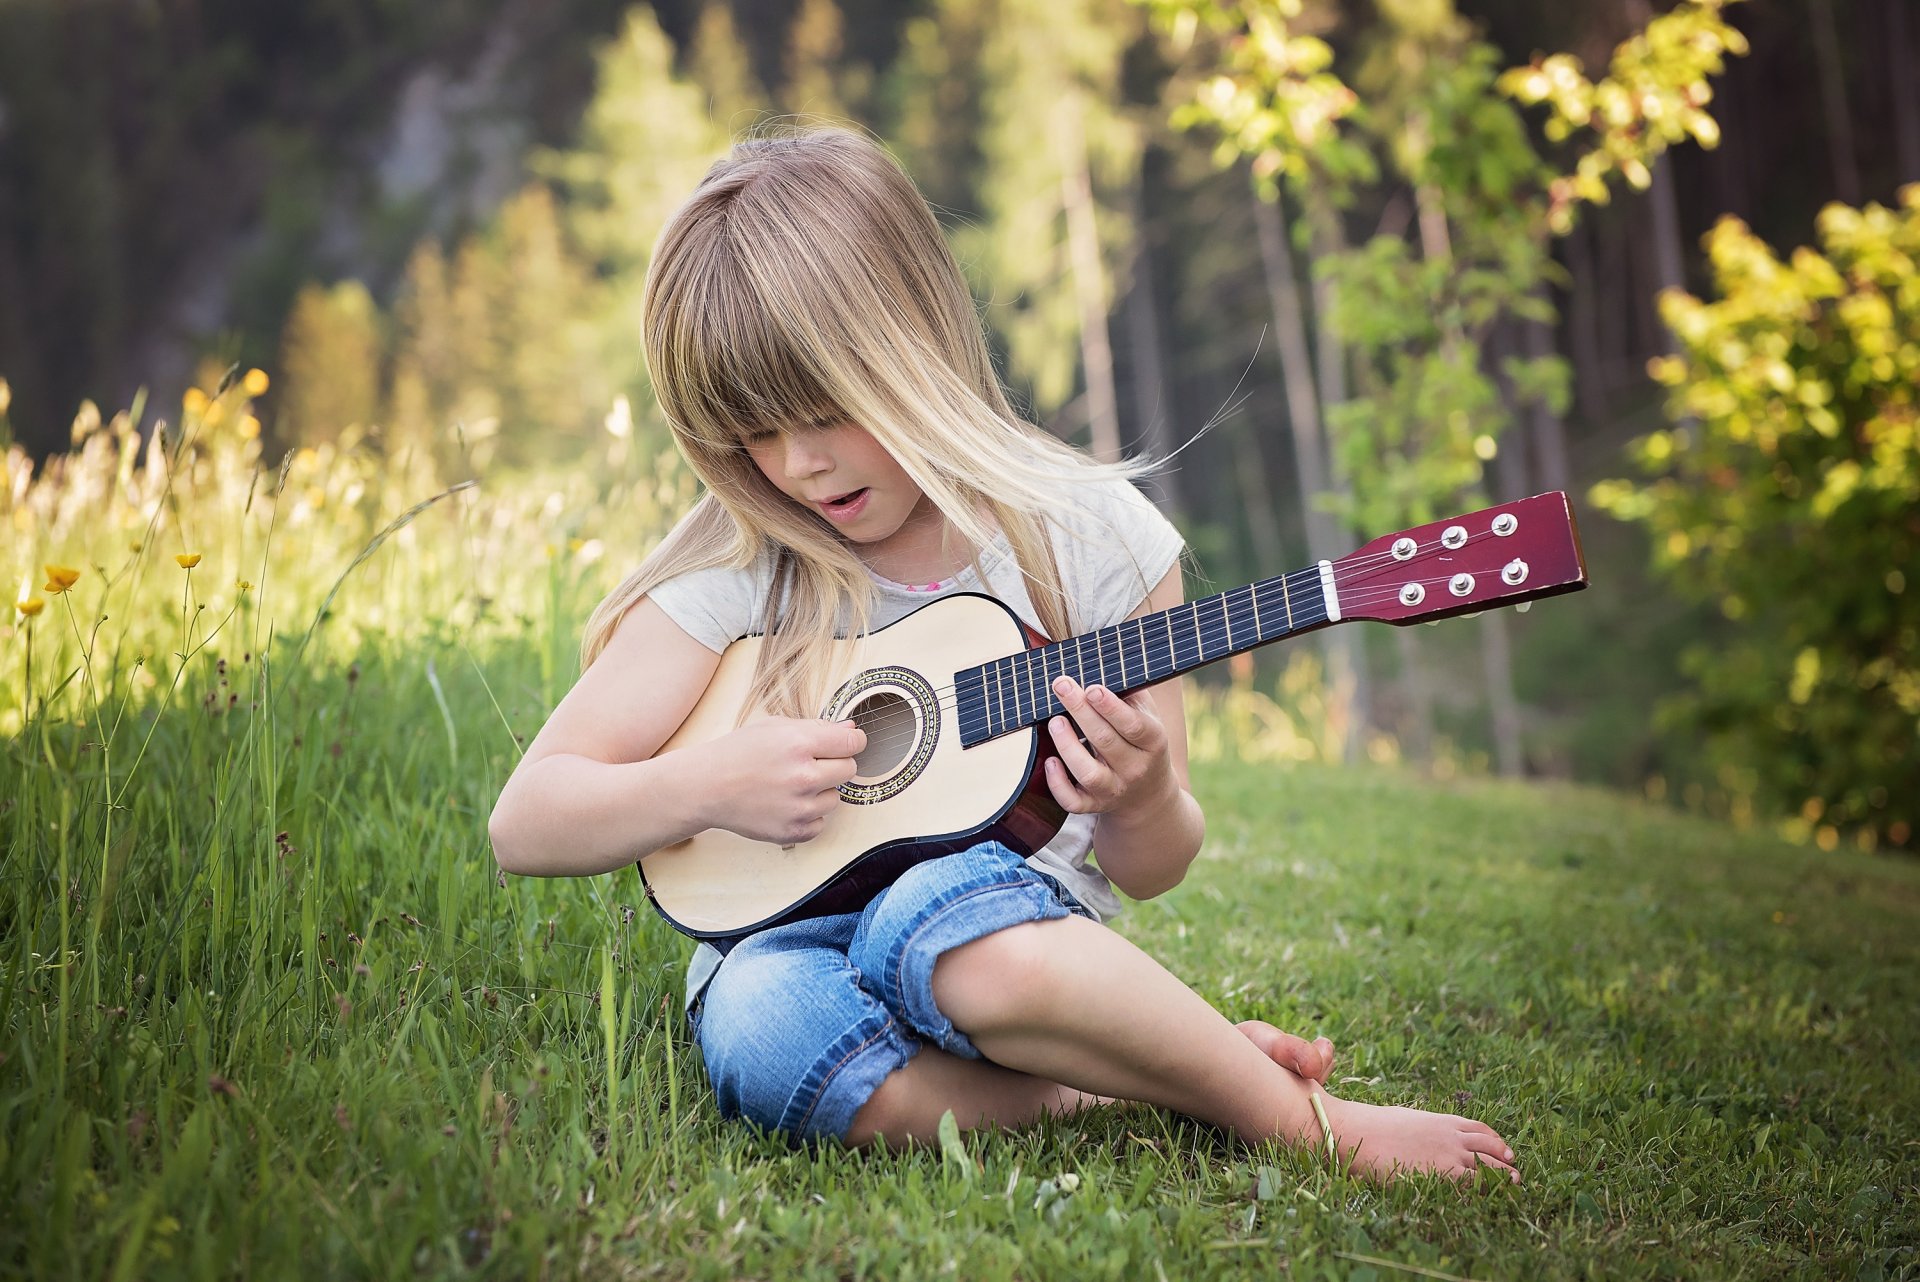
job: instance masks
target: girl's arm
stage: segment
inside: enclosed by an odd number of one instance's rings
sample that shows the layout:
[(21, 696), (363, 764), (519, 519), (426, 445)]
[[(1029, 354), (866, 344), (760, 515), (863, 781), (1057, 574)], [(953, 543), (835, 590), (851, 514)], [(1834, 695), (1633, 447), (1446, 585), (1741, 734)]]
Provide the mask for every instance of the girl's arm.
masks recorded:
[(623, 618), (606, 647), (553, 712), (504, 786), (487, 828), (499, 863), (508, 872), (529, 875), (588, 875), (611, 871), (709, 828), (721, 827), (761, 840), (790, 844), (816, 835), (838, 797), (835, 788), (853, 776), (853, 757), (864, 745), (864, 736), (851, 725), (781, 718), (762, 719), (719, 739), (656, 756), (697, 702), (718, 666), (719, 656), (688, 635), (651, 601), (644, 598)]
[[(1134, 691), (1123, 699), (1100, 687), (1082, 688), (1063, 676), (1054, 687), (1073, 720), (1058, 718), (1050, 728), (1061, 756), (1048, 764), (1050, 786), (1057, 801), (1074, 813), (1097, 813), (1094, 846), (1099, 867), (1123, 892), (1136, 899), (1152, 898), (1180, 883), (1204, 836), (1205, 817), (1189, 789), (1184, 707), (1180, 681), (1170, 680)], [(1167, 573), (1131, 618), (1171, 608), (1185, 599), (1179, 565)], [(1079, 742), (1084, 733), (1093, 751)]]

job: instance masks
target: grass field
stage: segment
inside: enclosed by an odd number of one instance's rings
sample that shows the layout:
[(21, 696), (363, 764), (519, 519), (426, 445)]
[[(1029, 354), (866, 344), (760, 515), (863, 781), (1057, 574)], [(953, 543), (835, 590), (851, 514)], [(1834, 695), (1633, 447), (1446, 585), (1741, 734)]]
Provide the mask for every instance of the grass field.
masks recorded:
[[(671, 478), (628, 474), (615, 495), (461, 493), (382, 538), (382, 523), (438, 486), (325, 452), (265, 487), (235, 455), (146, 491), (106, 452), (3, 514), (81, 580), (0, 632), (0, 832), (6, 833), (0, 907), (0, 1274), (54, 1278), (375, 1277), (1047, 1278), (1364, 1277), (1892, 1277), (1920, 1275), (1919, 866), (1842, 851), (1828, 855), (1573, 787), (1424, 782), (1397, 771), (1201, 762), (1195, 780), (1212, 825), (1206, 854), (1181, 888), (1132, 910), (1121, 926), (1229, 1014), (1336, 1039), (1339, 1090), (1483, 1116), (1515, 1144), (1524, 1186), (1350, 1183), (1310, 1152), (1240, 1146), (1186, 1120), (1131, 1106), (897, 1157), (799, 1151), (719, 1121), (678, 1010), (685, 947), (646, 910), (635, 874), (557, 883), (497, 877), (484, 820), (517, 750), (570, 681), (578, 623), (606, 579), (589, 568), (595, 538), (639, 546), (678, 493)], [(190, 576), (173, 554), (206, 554)]]
[[(1210, 765), (1197, 782), (1214, 823), (1208, 855), (1181, 888), (1132, 912), (1124, 928), (1229, 1013), (1336, 1038), (1344, 1089), (1361, 1098), (1462, 1110), (1489, 1119), (1521, 1152), (1526, 1185), (1462, 1190), (1416, 1179), (1383, 1191), (1342, 1180), (1308, 1153), (1239, 1146), (1184, 1120), (1132, 1107), (902, 1158), (797, 1152), (719, 1121), (677, 1011), (682, 947), (641, 905), (636, 877), (500, 885), (484, 842), (484, 812), (507, 755), (476, 751), (452, 769), (449, 736), (419, 665), (375, 661), (305, 689), (279, 735), (307, 734), (300, 750), (207, 726), (190, 759), (262, 773), (184, 779), (125, 818), (104, 901), (76, 870), (96, 858), (77, 734), (11, 743), (0, 1111), (9, 1214), (0, 1238), (4, 1270), (46, 1277), (424, 1276), (1193, 1278), (1288, 1271), (1300, 1277), (1899, 1276), (1916, 1270), (1916, 915), (1920, 877), (1912, 866), (1785, 847), (1574, 788), (1424, 784), (1390, 773)], [(474, 672), (442, 677), (462, 744), (485, 739), (487, 699)], [(273, 778), (282, 838), (262, 828), (246, 779)], [(352, 752), (334, 755), (322, 727), (346, 728)], [(78, 946), (101, 915), (95, 952)]]

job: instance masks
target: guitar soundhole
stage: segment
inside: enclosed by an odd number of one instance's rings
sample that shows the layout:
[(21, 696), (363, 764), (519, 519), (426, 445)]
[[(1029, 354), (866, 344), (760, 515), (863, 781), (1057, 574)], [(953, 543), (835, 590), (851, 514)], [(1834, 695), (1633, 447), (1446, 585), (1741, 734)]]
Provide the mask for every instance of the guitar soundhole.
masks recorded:
[(870, 780), (890, 774), (910, 753), (918, 736), (915, 711), (907, 699), (891, 690), (874, 693), (857, 704), (849, 714), (867, 737), (867, 747), (855, 757), (857, 778)]
[(866, 670), (841, 687), (832, 700), (825, 716), (831, 720), (853, 719), (867, 735), (866, 748), (856, 756), (856, 777), (839, 788), (842, 799), (853, 805), (876, 804), (901, 794), (928, 766), (940, 737), (941, 713), (938, 695), (926, 678), (908, 668), (891, 666)]

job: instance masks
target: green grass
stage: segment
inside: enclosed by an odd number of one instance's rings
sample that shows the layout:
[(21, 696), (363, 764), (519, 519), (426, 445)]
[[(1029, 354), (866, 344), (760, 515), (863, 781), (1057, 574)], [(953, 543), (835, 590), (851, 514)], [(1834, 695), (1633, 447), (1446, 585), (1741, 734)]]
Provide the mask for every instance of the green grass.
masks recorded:
[[(468, 645), (451, 632), (407, 647), (363, 642), (350, 680), (344, 653), (294, 662), (284, 640), (263, 655), (217, 644), (192, 671), (172, 710), (138, 698), (112, 740), (113, 812), (101, 803), (109, 768), (81, 716), (39, 718), (4, 743), (0, 811), (6, 837), (0, 909), (0, 1273), (98, 1278), (262, 1276), (1195, 1278), (1208, 1277), (1876, 1277), (1920, 1274), (1915, 1150), (1920, 1148), (1919, 867), (1852, 854), (1820, 854), (1577, 788), (1422, 782), (1393, 773), (1208, 764), (1195, 781), (1210, 816), (1209, 850), (1180, 889), (1132, 910), (1122, 927), (1229, 1014), (1335, 1038), (1346, 1092), (1485, 1117), (1515, 1144), (1526, 1185), (1461, 1188), (1421, 1179), (1379, 1189), (1341, 1179), (1309, 1153), (1239, 1145), (1190, 1122), (1135, 1106), (901, 1157), (798, 1151), (719, 1120), (678, 1009), (684, 945), (646, 911), (636, 875), (547, 883), (496, 878), (484, 818), (513, 758), (511, 731), (530, 736), (559, 689), (546, 643)], [(201, 696), (238, 692), (231, 712), (208, 712)]]

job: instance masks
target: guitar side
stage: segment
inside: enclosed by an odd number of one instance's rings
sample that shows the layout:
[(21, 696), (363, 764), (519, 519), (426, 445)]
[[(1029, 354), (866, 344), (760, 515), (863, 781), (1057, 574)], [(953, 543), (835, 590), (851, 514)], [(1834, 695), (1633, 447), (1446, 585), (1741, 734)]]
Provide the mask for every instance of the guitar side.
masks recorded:
[[(868, 751), (819, 836), (788, 848), (713, 828), (638, 860), (653, 906), (676, 928), (695, 937), (731, 937), (794, 919), (856, 909), (908, 866), (993, 837), (1029, 854), (1051, 837), (1063, 818), (1040, 778), (1047, 737), (1032, 729), (963, 749), (952, 698), (953, 673), (1026, 647), (1029, 633), (1006, 606), (987, 596), (965, 593), (940, 598), (883, 629), (836, 643), (836, 670), (845, 682), (824, 715), (834, 720), (850, 714), (868, 729)], [(660, 752), (711, 741), (766, 715), (756, 709), (740, 716), (763, 639), (749, 636), (729, 646), (700, 701)]]

